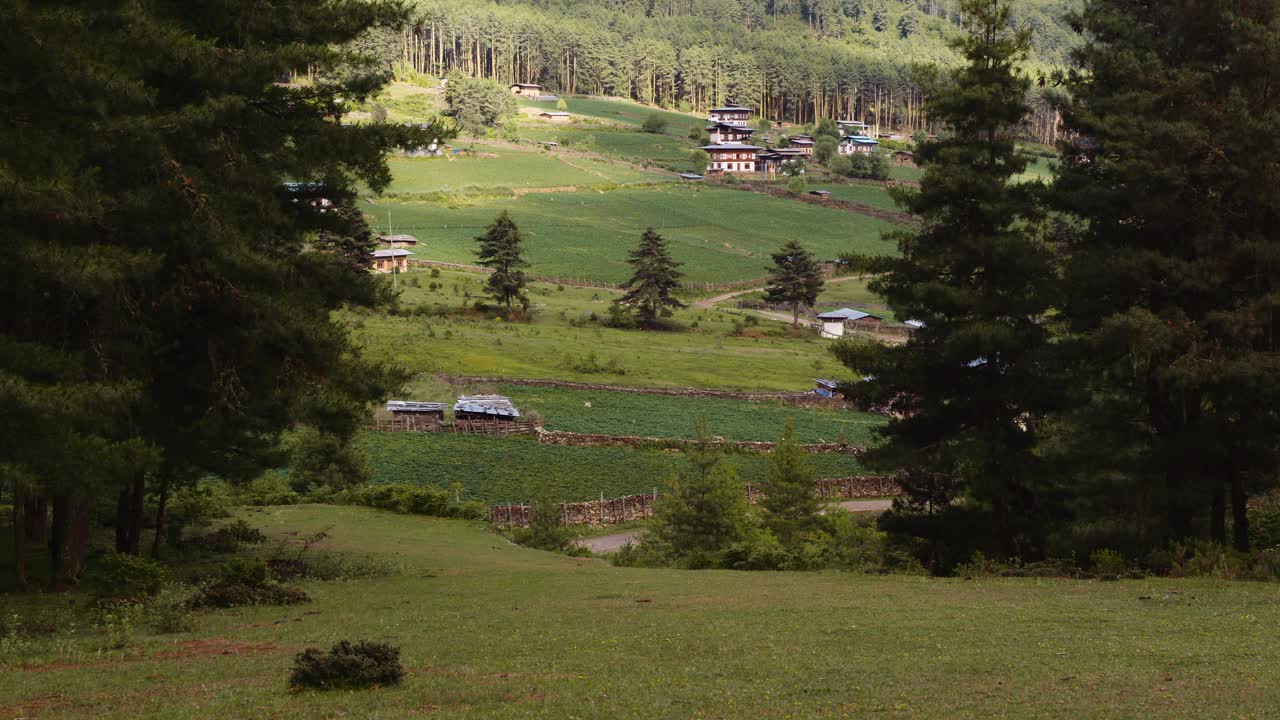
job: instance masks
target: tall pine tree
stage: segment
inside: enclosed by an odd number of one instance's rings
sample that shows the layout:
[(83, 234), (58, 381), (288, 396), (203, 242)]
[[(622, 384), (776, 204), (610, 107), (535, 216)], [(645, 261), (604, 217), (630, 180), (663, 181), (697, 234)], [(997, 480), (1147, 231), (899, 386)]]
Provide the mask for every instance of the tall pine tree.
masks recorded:
[(644, 232), (638, 247), (629, 253), (629, 262), (633, 268), (633, 276), (622, 286), (628, 290), (618, 303), (633, 308), (639, 322), (645, 328), (655, 327), (658, 317), (669, 317), (673, 309), (686, 307), (671, 294), (679, 287), (679, 281), (683, 274), (677, 270), (681, 264), (673, 259), (668, 250), (666, 240), (650, 226)]
[(774, 265), (770, 270), (766, 293), (766, 301), (790, 305), (793, 316), (793, 326), (798, 326), (801, 308), (813, 306), (824, 285), (823, 273), (812, 253), (801, 246), (798, 241), (790, 240), (779, 251), (771, 255)]
[(487, 229), (485, 234), (476, 238), (479, 248), (477, 252), (478, 263), (493, 270), (486, 283), (486, 287), (491, 296), (505, 304), (509, 315), (511, 314), (513, 301), (525, 302), (526, 276), (522, 269), (529, 266), (522, 256), (523, 239), (519, 230), (504, 209)]
[(764, 510), (764, 524), (785, 544), (789, 544), (810, 527), (816, 517), (820, 506), (815, 492), (816, 484), (816, 473), (805, 461), (805, 452), (794, 436), (792, 420), (788, 418), (781, 438), (769, 454), (765, 477), (762, 487), (764, 494), (759, 506)]
[[(986, 537), (954, 538), (956, 544), (988, 541), (995, 551), (1010, 556), (1033, 556), (1043, 551), (1045, 509), (1035, 483), (1043, 473), (1034, 453), (1039, 415), (1051, 404), (1041, 359), (1048, 338), (1043, 319), (1054, 303), (1055, 263), (1037, 233), (1041, 220), (1035, 187), (1014, 181), (1026, 164), (1013, 145), (1027, 112), (1028, 79), (1017, 68), (1029, 48), (1027, 31), (1010, 29), (1010, 8), (1007, 0), (963, 0), (969, 35), (955, 42), (966, 63), (929, 82), (929, 114), (947, 128), (940, 141), (922, 145), (916, 157), (924, 170), (919, 189), (897, 191), (898, 202), (922, 220), (921, 230), (896, 234), (901, 257), (859, 261), (880, 276), (870, 284), (897, 316), (924, 322), (905, 344), (897, 347), (845, 341), (832, 349), (859, 376), (870, 380), (849, 386), (848, 393), (871, 402), (894, 402), (903, 412), (881, 431), (884, 442), (865, 457), (867, 464), (884, 470), (913, 469), (908, 478), (959, 478), (957, 504), (931, 516), (932, 530), (910, 518), (918, 532), (940, 532), (952, 523), (948, 515), (980, 515)], [(889, 528), (911, 510), (901, 505), (884, 520)], [(945, 485), (930, 480), (924, 496)]]

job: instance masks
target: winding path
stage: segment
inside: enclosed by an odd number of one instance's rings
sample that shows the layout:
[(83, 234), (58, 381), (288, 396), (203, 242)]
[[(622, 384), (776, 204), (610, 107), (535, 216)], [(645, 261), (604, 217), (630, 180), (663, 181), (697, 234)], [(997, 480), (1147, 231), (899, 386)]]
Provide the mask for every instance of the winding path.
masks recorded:
[[(700, 300), (694, 301), (694, 307), (701, 309), (708, 309), (720, 302), (742, 295), (763, 290), (765, 286), (759, 286), (745, 289), (737, 290), (721, 294)], [(831, 284), (866, 278), (866, 275), (852, 275), (826, 279), (825, 284)]]

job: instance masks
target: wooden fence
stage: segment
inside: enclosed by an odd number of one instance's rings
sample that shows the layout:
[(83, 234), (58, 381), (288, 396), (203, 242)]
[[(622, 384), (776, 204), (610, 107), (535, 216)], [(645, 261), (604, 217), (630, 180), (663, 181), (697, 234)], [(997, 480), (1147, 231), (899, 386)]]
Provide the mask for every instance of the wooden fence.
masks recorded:
[(364, 424), (366, 430), (385, 432), (435, 432), (483, 435), (494, 437), (505, 437), (519, 435), (533, 435), (535, 431), (533, 423), (523, 420), (483, 420), (479, 419), (443, 420), (432, 418), (404, 416), (389, 418), (372, 418)]

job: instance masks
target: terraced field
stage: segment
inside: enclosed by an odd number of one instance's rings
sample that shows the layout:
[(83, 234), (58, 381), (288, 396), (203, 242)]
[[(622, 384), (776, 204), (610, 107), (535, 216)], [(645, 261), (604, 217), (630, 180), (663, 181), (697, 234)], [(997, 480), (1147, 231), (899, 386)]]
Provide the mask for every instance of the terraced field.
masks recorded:
[(470, 188), (541, 188), (575, 186), (591, 186), (672, 181), (672, 176), (639, 170), (629, 165), (584, 158), (562, 159), (552, 152), (530, 149), (518, 149), (508, 146), (493, 147), (480, 145), (475, 156), (451, 155), (440, 158), (393, 157), (388, 161), (394, 180), (388, 191), (391, 196), (421, 193), (454, 192)]
[[(474, 262), (474, 239), (501, 210), (507, 209), (526, 237), (532, 273), (616, 283), (630, 277), (627, 254), (635, 245), (645, 227), (653, 225), (671, 241), (673, 256), (682, 263), (688, 281), (716, 283), (763, 277), (770, 262), (768, 255), (789, 239), (798, 239), (825, 260), (850, 251), (871, 254), (895, 252), (893, 245), (880, 238), (892, 225), (866, 216), (756, 194), (701, 186), (673, 185), (653, 188), (612, 190), (607, 192), (556, 192), (480, 200), (456, 209), (428, 203), (390, 202), (395, 231), (412, 233), (421, 240), (416, 252), (423, 258), (460, 263)], [(383, 222), (385, 205), (365, 206), (375, 223)]]

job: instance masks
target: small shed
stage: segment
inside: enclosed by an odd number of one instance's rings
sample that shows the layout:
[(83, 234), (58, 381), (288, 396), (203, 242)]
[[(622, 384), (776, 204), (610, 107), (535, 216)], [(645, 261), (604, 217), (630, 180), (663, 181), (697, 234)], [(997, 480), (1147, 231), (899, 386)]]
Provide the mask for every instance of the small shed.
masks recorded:
[(828, 379), (814, 378), (815, 386), (814, 393), (820, 397), (829, 398), (836, 398), (842, 396), (839, 390), (839, 383), (833, 380)]
[(402, 272), (407, 271), (408, 257), (415, 253), (401, 248), (375, 249), (372, 254), (373, 258), (373, 271), (381, 273), (391, 273), (397, 271)]
[(386, 411), (397, 418), (402, 417), (425, 418), (437, 421), (443, 421), (446, 407), (445, 403), (395, 400), (389, 400), (386, 404)]
[(821, 190), (813, 190), (808, 193), (811, 195), (825, 198), (831, 195), (831, 191)]
[(833, 339), (843, 337), (846, 326), (867, 329), (876, 329), (884, 319), (869, 313), (848, 308), (821, 313), (817, 317), (821, 325), (821, 337)]
[(497, 395), (476, 395), (472, 396), (459, 396), (453, 407), (455, 420), (484, 420), (515, 421), (520, 417), (520, 413), (508, 397)]
[(538, 97), (542, 94), (541, 85), (529, 83), (515, 83), (510, 86), (512, 94), (534, 98)]
[(404, 234), (397, 234), (393, 235), (379, 236), (380, 243), (391, 248), (402, 248), (415, 247), (418, 241), (415, 236)]
[(896, 165), (913, 166), (914, 164), (914, 154), (910, 151), (902, 150), (898, 150), (893, 155)]
[(679, 173), (680, 178), (685, 181), (694, 181), (703, 180), (704, 176), (699, 174), (693, 173)]
[(550, 122), (563, 123), (570, 121), (573, 117), (570, 113), (563, 111), (545, 111), (538, 114), (539, 118)]

